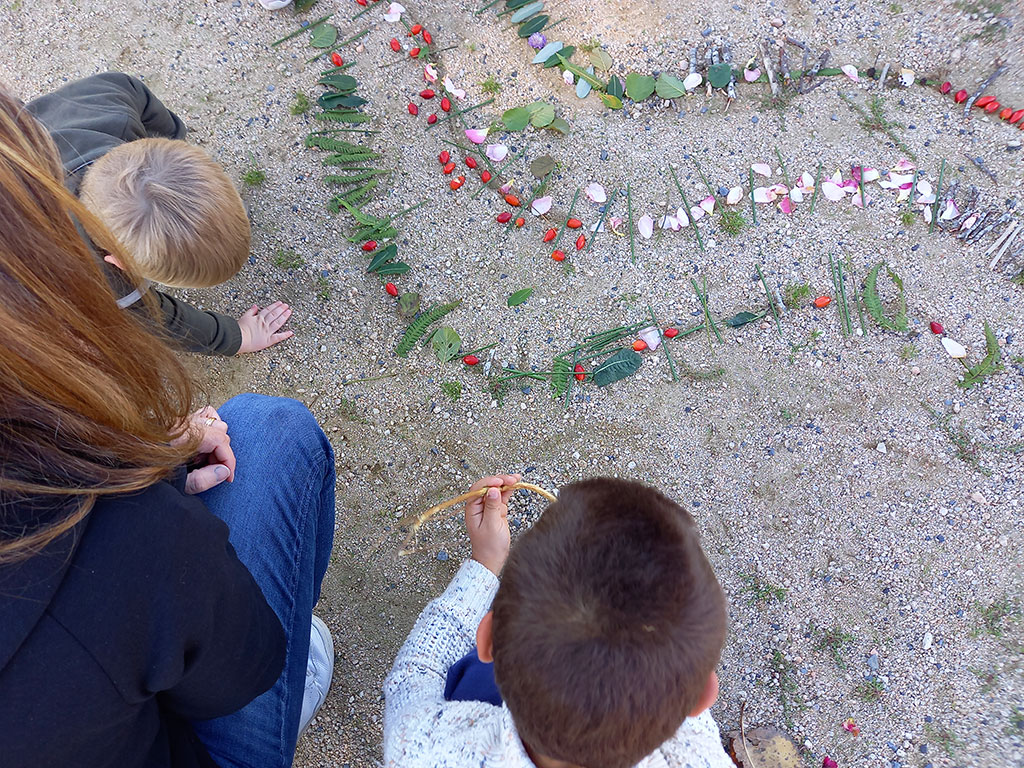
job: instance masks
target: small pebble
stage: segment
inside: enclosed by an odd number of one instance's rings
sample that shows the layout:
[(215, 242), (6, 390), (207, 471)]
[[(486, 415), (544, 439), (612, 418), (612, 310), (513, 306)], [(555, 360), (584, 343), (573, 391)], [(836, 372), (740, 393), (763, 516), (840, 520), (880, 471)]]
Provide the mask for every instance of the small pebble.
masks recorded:
[(933, 641), (933, 635), (929, 632), (925, 632), (922, 641), (922, 648), (926, 651), (930, 649), (932, 645)]

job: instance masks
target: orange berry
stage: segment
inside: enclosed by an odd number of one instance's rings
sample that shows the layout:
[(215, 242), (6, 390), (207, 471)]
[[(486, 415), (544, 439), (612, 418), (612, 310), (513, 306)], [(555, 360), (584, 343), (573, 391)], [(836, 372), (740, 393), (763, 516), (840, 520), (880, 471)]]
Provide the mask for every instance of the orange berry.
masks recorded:
[(648, 348), (648, 344), (642, 339), (638, 339), (633, 342), (632, 347), (635, 351), (639, 352), (644, 350)]
[(508, 205), (515, 207), (520, 207), (521, 203), (518, 197), (512, 194), (507, 194), (503, 197)]
[(817, 297), (814, 301), (814, 305), (818, 308), (826, 308), (831, 302), (831, 298), (826, 295)]
[(566, 257), (564, 252), (556, 248), (553, 252), (551, 256), (552, 259), (559, 262), (564, 261)]
[(582, 221), (576, 218), (570, 218), (567, 222), (567, 227), (571, 229), (576, 229), (582, 227)]

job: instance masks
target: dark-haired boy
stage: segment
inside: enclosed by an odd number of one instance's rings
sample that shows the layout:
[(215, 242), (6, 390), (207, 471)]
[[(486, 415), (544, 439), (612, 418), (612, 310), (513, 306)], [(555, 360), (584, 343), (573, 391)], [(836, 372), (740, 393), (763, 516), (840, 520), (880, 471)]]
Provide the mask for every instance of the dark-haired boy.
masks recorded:
[[(517, 475), (482, 478), (473, 488), (489, 487), (486, 497), (466, 504), (466, 523), (473, 551), (443, 595), (426, 607), (399, 653), (385, 686), (384, 759), (388, 768), (632, 768), (733, 768), (708, 709), (718, 696), (716, 672), (726, 632), (725, 598), (700, 545), (695, 523), (686, 511), (647, 485), (610, 478), (595, 478), (566, 486), (536, 525), (521, 537), (509, 557), (508, 496), (497, 489), (518, 481)], [(481, 662), (491, 662), (501, 704), (487, 703), (488, 695), (460, 696), (445, 696), (446, 675), (475, 644)], [(482, 674), (473, 686), (485, 692)], [(480, 662), (467, 661), (477, 674)]]

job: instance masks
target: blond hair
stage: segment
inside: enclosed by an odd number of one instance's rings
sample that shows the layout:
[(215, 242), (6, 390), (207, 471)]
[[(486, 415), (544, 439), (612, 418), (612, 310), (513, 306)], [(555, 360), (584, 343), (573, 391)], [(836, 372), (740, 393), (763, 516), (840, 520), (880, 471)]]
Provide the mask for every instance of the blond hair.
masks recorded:
[(97, 160), (87, 171), (80, 189), (80, 199), (125, 247), (139, 276), (173, 287), (209, 287), (225, 281), (237, 273), (248, 256), (250, 241), (249, 223), (240, 196), (221, 166), (202, 150), (179, 140), (163, 139), (141, 139), (117, 146)]

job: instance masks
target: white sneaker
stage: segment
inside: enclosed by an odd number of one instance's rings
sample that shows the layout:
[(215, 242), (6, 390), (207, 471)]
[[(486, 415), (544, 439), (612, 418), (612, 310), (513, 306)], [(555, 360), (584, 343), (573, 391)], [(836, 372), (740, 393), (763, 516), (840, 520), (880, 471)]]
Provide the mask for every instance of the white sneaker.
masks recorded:
[(285, 7), (290, 4), (291, 4), (292, 0), (259, 0), (260, 5), (267, 10), (277, 10)]
[(311, 635), (305, 684), (298, 736), (302, 736), (311, 721), (325, 702), (332, 678), (335, 657), (332, 637), (325, 623), (314, 615), (311, 620)]

